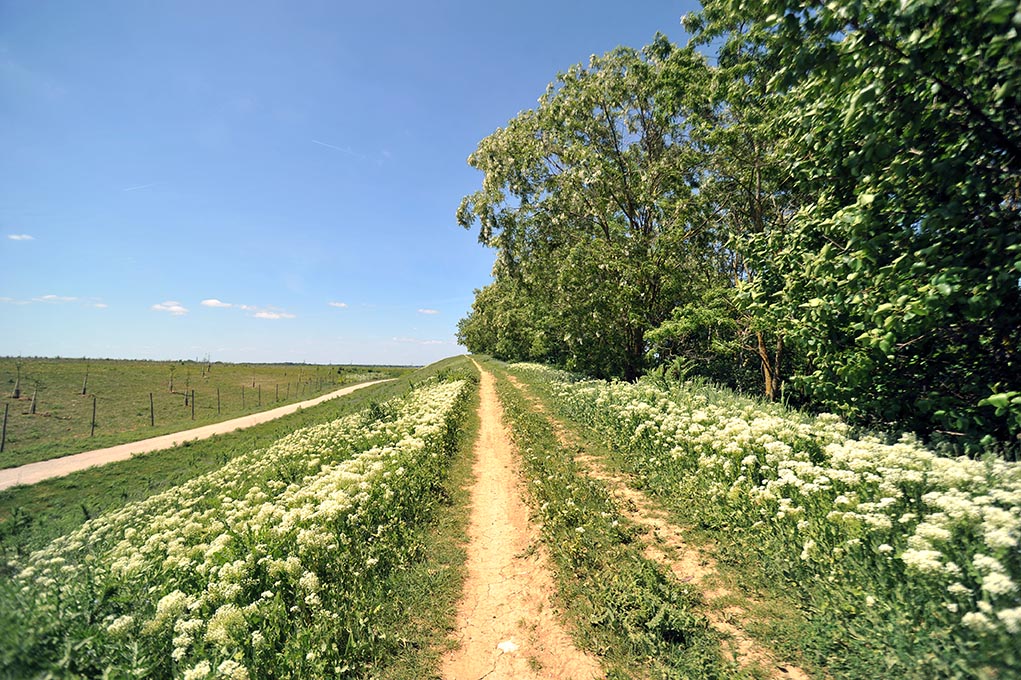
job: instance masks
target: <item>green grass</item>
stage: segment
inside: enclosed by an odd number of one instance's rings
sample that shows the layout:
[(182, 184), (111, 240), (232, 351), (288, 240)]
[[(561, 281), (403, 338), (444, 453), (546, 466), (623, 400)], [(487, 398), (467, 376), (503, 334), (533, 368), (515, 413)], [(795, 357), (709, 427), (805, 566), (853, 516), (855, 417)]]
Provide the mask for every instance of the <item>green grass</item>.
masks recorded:
[(219, 467), (237, 455), (266, 446), (298, 428), (327, 421), (406, 392), (410, 386), (433, 375), (456, 368), (463, 359), (454, 358), (414, 371), (407, 371), (397, 380), (365, 388), (348, 395), (258, 426), (186, 444), (167, 450), (140, 455), (127, 460), (85, 470), (29, 486), (14, 487), (0, 492), (0, 559), (7, 559), (41, 547), (56, 537), (73, 531), (89, 518), (131, 502), (143, 499)]
[[(397, 376), (412, 369), (392, 367), (334, 366), (295, 364), (235, 364), (182, 361), (170, 362), (84, 359), (0, 358), (0, 407), (8, 406), (8, 420), (4, 450), (0, 455), (0, 469), (184, 430), (315, 397), (349, 384)], [(93, 396), (96, 404), (96, 428), (92, 428)], [(20, 393), (17, 399), (13, 396), (17, 387)]]
[(441, 498), (430, 523), (417, 533), (414, 540), (419, 543), (421, 559), (409, 565), (407, 569), (393, 573), (388, 583), (393, 606), (389, 613), (387, 623), (391, 637), (399, 641), (394, 655), (385, 666), (374, 670), (373, 677), (383, 680), (419, 680), (423, 678), (438, 678), (441, 655), (453, 644), (448, 634), (455, 627), (457, 606), (463, 590), (470, 505), (470, 490), (473, 480), (474, 444), (479, 430), (478, 409), (478, 393), (476, 389), (468, 408), (468, 415), (459, 436), (458, 448), (450, 464), (448, 477), (443, 483)]

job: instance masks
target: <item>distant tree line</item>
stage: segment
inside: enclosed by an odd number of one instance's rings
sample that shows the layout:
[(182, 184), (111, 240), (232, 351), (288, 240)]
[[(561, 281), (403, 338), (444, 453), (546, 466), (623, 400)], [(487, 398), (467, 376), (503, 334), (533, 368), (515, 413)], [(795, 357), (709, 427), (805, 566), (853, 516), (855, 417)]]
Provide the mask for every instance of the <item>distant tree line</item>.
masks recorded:
[[(700, 11), (683, 19), (694, 40), (681, 48), (659, 35), (644, 49), (619, 48), (558, 75), (534, 109), (522, 112), (481, 142), (468, 162), (483, 173), (482, 187), (461, 201), (457, 221), (497, 251), (493, 283), (477, 291), (470, 314), (459, 323), (459, 340), (470, 349), (508, 359), (542, 361), (600, 377), (633, 379), (650, 370), (680, 377), (699, 375), (744, 390), (836, 412), (868, 426), (906, 428), (976, 451), (983, 441), (1016, 446), (1021, 430), (1021, 13), (1013, 0), (864, 0), (855, 3), (779, 0), (752, 4), (707, 0)], [(715, 47), (714, 64), (697, 50)]]

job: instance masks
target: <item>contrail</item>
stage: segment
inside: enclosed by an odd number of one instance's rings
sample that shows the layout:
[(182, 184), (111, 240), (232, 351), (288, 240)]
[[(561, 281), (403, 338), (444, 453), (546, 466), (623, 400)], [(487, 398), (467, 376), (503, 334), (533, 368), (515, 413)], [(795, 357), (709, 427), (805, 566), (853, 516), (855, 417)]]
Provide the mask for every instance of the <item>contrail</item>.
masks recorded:
[(161, 182), (155, 182), (121, 189), (125, 192), (138, 190), (158, 185)]
[(313, 139), (312, 142), (318, 145), (333, 149), (349, 155), (356, 156), (358, 155), (350, 149), (340, 147)]

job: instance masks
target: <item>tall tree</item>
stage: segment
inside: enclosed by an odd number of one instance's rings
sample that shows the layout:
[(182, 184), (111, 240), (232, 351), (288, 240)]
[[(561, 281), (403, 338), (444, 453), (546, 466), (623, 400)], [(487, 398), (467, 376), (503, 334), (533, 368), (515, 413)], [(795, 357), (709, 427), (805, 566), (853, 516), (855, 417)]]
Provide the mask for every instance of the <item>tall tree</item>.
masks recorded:
[(769, 292), (810, 364), (800, 375), (800, 386), (820, 402), (861, 419), (940, 431), (963, 440), (991, 432), (1005, 440), (1021, 423), (1021, 379), (1021, 121), (1021, 15), (1014, 0), (864, 0), (854, 3), (784, 0), (756, 3), (706, 0), (703, 11), (685, 20), (704, 42), (725, 36), (729, 50), (739, 44), (762, 65), (754, 76), (786, 101), (782, 123), (792, 131), (787, 157), (800, 189), (815, 196), (757, 265), (785, 285)]
[(540, 100), (538, 108), (524, 112), (482, 141), (468, 162), (484, 173), (482, 189), (463, 199), (457, 218), (467, 229), (478, 221), (480, 242), (498, 248), (505, 276), (521, 278), (529, 289), (554, 298), (548, 308), (562, 334), (555, 340), (569, 367), (599, 375), (636, 378), (645, 366), (646, 332), (663, 321), (676, 304), (697, 288), (701, 233), (689, 220), (693, 181), (700, 158), (688, 141), (686, 90), (702, 87), (708, 70), (703, 59), (692, 50), (678, 49), (660, 35), (642, 51), (620, 48), (560, 74)]

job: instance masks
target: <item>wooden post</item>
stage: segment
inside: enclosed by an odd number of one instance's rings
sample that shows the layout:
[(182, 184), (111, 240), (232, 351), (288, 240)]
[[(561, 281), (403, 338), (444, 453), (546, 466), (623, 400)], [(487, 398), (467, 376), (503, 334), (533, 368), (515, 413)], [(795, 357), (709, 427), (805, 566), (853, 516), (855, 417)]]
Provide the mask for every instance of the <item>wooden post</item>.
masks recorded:
[(275, 386), (275, 400), (273, 401), (279, 401), (279, 386), (277, 383)]
[(37, 396), (38, 386), (37, 382), (34, 388), (30, 411), (32, 415), (36, 414), (37, 402)]
[(14, 399), (20, 399), (20, 371), (21, 363), (17, 361), (16, 366), (17, 376), (16, 383), (11, 396)]
[(217, 388), (217, 414), (219, 417), (220, 413), (220, 391), (218, 386)]
[(88, 367), (88, 366), (87, 364), (85, 375), (81, 392), (81, 395), (84, 396), (87, 394)]
[(4, 414), (2, 428), (2, 433), (0, 433), (0, 454), (4, 451), (5, 446), (7, 426), (8, 418), (9, 404), (5, 403)]
[(195, 418), (195, 399), (194, 390), (191, 390), (191, 419), (194, 420)]
[(150, 427), (154, 426), (154, 405), (153, 394), (151, 391), (149, 395), (150, 399)]
[(94, 432), (96, 423), (96, 397), (94, 394), (93, 399), (92, 420), (91, 424), (90, 437), (94, 436)]

